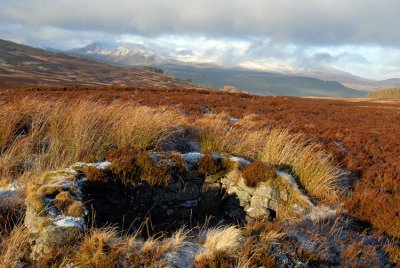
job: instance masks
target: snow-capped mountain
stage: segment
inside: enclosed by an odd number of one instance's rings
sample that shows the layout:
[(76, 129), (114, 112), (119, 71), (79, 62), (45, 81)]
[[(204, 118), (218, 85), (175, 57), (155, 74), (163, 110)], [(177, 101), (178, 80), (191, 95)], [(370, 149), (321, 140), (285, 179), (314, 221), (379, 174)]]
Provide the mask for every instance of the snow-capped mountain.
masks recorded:
[(125, 47), (119, 46), (115, 48), (109, 47), (104, 45), (100, 43), (94, 43), (89, 45), (82, 48), (75, 49), (68, 51), (69, 54), (78, 55), (83, 57), (87, 57), (94, 60), (112, 64), (120, 65), (137, 66), (154, 66), (166, 64), (174, 64), (178, 62), (173, 59), (169, 58), (151, 50), (142, 48), (139, 46)]

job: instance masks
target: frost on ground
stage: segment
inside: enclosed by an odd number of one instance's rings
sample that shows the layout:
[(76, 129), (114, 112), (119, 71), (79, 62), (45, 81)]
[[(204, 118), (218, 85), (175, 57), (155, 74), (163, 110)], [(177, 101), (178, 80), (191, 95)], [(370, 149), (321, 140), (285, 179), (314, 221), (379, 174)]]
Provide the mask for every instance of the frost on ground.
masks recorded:
[(65, 216), (61, 215), (55, 218), (53, 222), (56, 226), (63, 227), (78, 227), (83, 228), (84, 224), (84, 222), (83, 218), (78, 218), (69, 216)]

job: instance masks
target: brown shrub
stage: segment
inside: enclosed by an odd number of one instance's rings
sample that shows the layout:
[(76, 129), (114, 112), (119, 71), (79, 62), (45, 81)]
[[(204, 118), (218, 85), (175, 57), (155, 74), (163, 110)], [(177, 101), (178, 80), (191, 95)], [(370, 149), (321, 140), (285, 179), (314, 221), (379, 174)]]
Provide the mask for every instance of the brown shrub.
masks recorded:
[(169, 151), (166, 155), (168, 159), (174, 163), (173, 172), (173, 173), (177, 174), (181, 174), (186, 172), (188, 171), (188, 167), (186, 162), (182, 156), (178, 154), (170, 152)]
[(84, 169), (84, 173), (87, 180), (92, 181), (104, 182), (108, 182), (110, 178), (111, 174), (106, 170), (100, 169), (96, 167), (90, 166), (86, 166)]
[(153, 186), (167, 187), (171, 179), (171, 175), (169, 173), (169, 169), (168, 164), (161, 160), (157, 165), (154, 160), (150, 156), (147, 152), (138, 155), (136, 161), (136, 162), (140, 169), (140, 179), (145, 182)]
[(108, 159), (112, 161), (110, 168), (116, 181), (120, 181), (124, 184), (134, 184), (139, 181), (142, 181), (154, 186), (159, 186), (166, 187), (171, 179), (167, 163), (162, 162), (158, 164), (152, 159), (146, 150), (139, 148), (130, 149), (126, 148), (121, 149), (114, 149), (107, 155)]
[[(0, 92), (2, 126), (7, 126), (1, 130), (0, 136), (4, 134), (5, 143), (10, 144), (10, 134), (16, 129), (11, 122), (19, 123), (16, 118), (27, 118), (23, 114), (35, 114), (31, 111), (39, 111), (40, 115), (51, 114), (53, 100), (61, 100), (61, 105), (77, 103), (83, 100), (92, 99), (97, 106), (111, 103), (117, 98), (128, 105), (140, 98), (140, 103), (154, 107), (166, 106), (188, 113), (190, 118), (197, 121), (205, 107), (212, 107), (213, 113), (240, 118), (253, 130), (258, 131), (275, 128), (286, 128), (290, 125), (290, 133), (304, 133), (306, 138), (318, 143), (334, 155), (342, 167), (351, 171), (360, 178), (360, 186), (355, 187), (348, 205), (352, 214), (361, 219), (370, 222), (377, 228), (394, 236), (399, 227), (398, 216), (400, 189), (400, 177), (398, 135), (394, 126), (400, 125), (400, 119), (398, 111), (399, 102), (392, 100), (350, 100), (279, 97), (263, 97), (247, 95), (235, 95), (211, 91), (170, 90), (150, 89), (141, 90), (130, 88), (115, 89), (98, 87), (94, 90), (86, 88), (67, 88), (62, 92), (57, 89), (34, 88), (33, 90), (7, 90)], [(13, 170), (17, 173), (32, 168), (23, 163), (30, 163), (32, 157), (27, 157), (33, 150), (31, 144), (37, 144), (36, 148), (46, 148), (46, 142), (33, 142), (25, 136), (18, 145), (17, 141), (1, 156), (0, 167), (3, 175)], [(259, 147), (257, 142), (247, 142), (244, 148), (242, 144), (234, 145), (244, 137), (236, 132), (237, 126), (231, 130), (217, 127), (215, 132), (211, 127), (210, 131), (213, 142), (209, 147), (224, 151), (230, 150), (242, 153), (250, 153), (250, 157), (255, 157)], [(57, 164), (53, 160), (68, 159), (72, 148), (64, 146), (68, 153), (60, 155), (61, 150), (53, 150), (52, 155), (46, 163), (53, 167)], [(45, 130), (46, 123), (41, 129), (37, 123), (44, 120), (35, 120), (36, 113), (28, 133), (30, 137), (34, 133), (40, 133), (40, 129)], [(58, 136), (57, 142), (63, 143), (63, 139), (69, 143), (82, 136), (71, 137), (67, 141), (62, 134)], [(374, 174), (377, 170), (381, 174), (386, 173), (385, 182)], [(89, 148), (99, 148), (91, 145), (84, 150), (86, 155)], [(251, 120), (243, 120), (247, 115), (252, 115)], [(342, 143), (343, 148), (338, 148), (337, 141)], [(67, 124), (69, 131), (75, 128)], [(33, 101), (27, 103), (26, 96)], [(80, 124), (85, 126), (82, 121), (76, 120)], [(305, 157), (302, 163), (308, 163)], [(371, 199), (375, 202), (363, 202)], [(207, 128), (213, 125), (206, 123)], [(18, 175), (6, 176), (14, 178)], [(389, 189), (387, 181), (392, 185)], [(72, 106), (71, 111), (77, 110)]]
[(194, 267), (197, 268), (226, 268), (233, 267), (235, 263), (235, 259), (231, 256), (228, 255), (223, 252), (218, 252), (214, 254), (215, 255), (199, 258), (197, 258), (194, 263)]
[(254, 162), (244, 168), (242, 175), (245, 180), (246, 185), (250, 187), (256, 187), (260, 184), (258, 183), (264, 182), (268, 180), (276, 178), (276, 174), (275, 169), (272, 165), (264, 163), (260, 161), (254, 161)]
[(207, 176), (222, 177), (228, 173), (234, 167), (234, 163), (228, 159), (223, 157), (215, 157), (211, 154), (204, 154), (199, 160), (197, 164), (197, 167), (200, 173)]
[(139, 152), (139, 149), (135, 150), (126, 148), (119, 149), (114, 149), (107, 153), (106, 158), (111, 161), (110, 169), (113, 174), (114, 178), (121, 181), (122, 183), (127, 184), (131, 183), (134, 179), (138, 177), (140, 171), (137, 165), (136, 160), (136, 156)]

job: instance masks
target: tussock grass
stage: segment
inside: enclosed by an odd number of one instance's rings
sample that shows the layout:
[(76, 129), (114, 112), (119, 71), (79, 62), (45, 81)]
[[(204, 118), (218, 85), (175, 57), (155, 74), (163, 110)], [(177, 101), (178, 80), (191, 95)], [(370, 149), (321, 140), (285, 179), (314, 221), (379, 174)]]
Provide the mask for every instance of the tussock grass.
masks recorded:
[(187, 232), (182, 229), (178, 231), (170, 237), (164, 237), (157, 238), (151, 237), (143, 241), (137, 234), (129, 236), (118, 234), (116, 230), (112, 228), (106, 228), (104, 229), (92, 229), (82, 242), (79, 248), (72, 257), (75, 264), (79, 267), (115, 267), (124, 263), (123, 267), (167, 267), (167, 252), (177, 252), (183, 246), (187, 244)]
[(203, 238), (200, 239), (200, 243), (202, 244), (203, 248), (195, 257), (195, 267), (205, 267), (207, 263), (219, 263), (221, 259), (229, 258), (234, 256), (241, 243), (242, 237), (242, 231), (234, 226), (227, 227), (221, 228), (216, 228), (207, 230)]
[(332, 158), (326, 153), (316, 144), (305, 140), (303, 136), (299, 134), (291, 134), (286, 130), (272, 130), (268, 135), (262, 148), (259, 155), (260, 160), (277, 165), (289, 165), (294, 173), (298, 178), (303, 188), (304, 187), (308, 194), (316, 198), (327, 200), (335, 200), (337, 197), (337, 191), (335, 185), (341, 174), (339, 167), (333, 163)]
[[(330, 201), (334, 201), (337, 197), (337, 191), (335, 187), (335, 183), (341, 175), (338, 166), (333, 162), (332, 158), (315, 143), (305, 139), (302, 134), (292, 134), (286, 129), (279, 129), (268, 131), (252, 131), (252, 129), (246, 127), (247, 123), (242, 120), (241, 127), (229, 125), (224, 114), (207, 116), (201, 119), (196, 122), (201, 130), (201, 142), (202, 150), (214, 152), (226, 152), (256, 158), (264, 162), (279, 166), (280, 165), (287, 165), (291, 167), (293, 173), (298, 177), (302, 187), (313, 197), (323, 200)], [(253, 124), (249, 122), (250, 127)]]
[(386, 89), (381, 89), (373, 91), (368, 93), (368, 97), (371, 98), (400, 98), (400, 88), (390, 88)]
[(216, 115), (212, 114), (204, 116), (195, 122), (196, 127), (200, 128), (200, 133), (201, 149), (206, 152), (224, 152), (252, 157), (256, 156), (261, 145), (266, 132), (262, 131), (257, 131), (239, 127), (236, 125), (230, 125), (227, 119), (227, 115), (223, 113)]
[(10, 181), (28, 171), (39, 174), (46, 170), (52, 170), (89, 157), (98, 158), (104, 156), (105, 152), (114, 147), (133, 146), (139, 146), (143, 148), (154, 148), (169, 137), (174, 134), (173, 126), (183, 118), (172, 111), (141, 106), (130, 105), (120, 102), (114, 102), (110, 104), (105, 104), (98, 101), (88, 100), (83, 100), (76, 102), (46, 101), (35, 99), (23, 99), (5, 104), (0, 109), (0, 161), (0, 178)]

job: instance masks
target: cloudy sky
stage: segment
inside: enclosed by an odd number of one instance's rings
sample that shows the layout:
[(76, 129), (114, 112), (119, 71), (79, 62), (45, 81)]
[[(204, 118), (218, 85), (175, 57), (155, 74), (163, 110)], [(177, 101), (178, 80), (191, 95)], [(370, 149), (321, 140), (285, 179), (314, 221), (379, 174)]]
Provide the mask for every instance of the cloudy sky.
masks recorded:
[(317, 69), (323, 66), (331, 66), (366, 78), (381, 79), (400, 77), (400, 0), (226, 0), (163, 0), (149, 0), (143, 1), (129, 0), (0, 0), (0, 38), (36, 46), (45, 46), (60, 49), (69, 49), (84, 46), (96, 41), (110, 43), (138, 43), (184, 60), (213, 62), (227, 66), (242, 66), (255, 68), (306, 69)]

